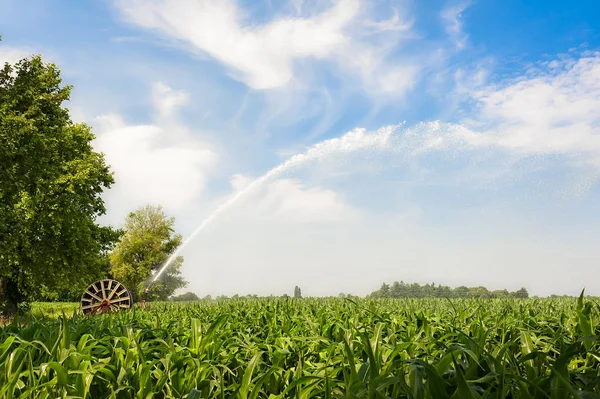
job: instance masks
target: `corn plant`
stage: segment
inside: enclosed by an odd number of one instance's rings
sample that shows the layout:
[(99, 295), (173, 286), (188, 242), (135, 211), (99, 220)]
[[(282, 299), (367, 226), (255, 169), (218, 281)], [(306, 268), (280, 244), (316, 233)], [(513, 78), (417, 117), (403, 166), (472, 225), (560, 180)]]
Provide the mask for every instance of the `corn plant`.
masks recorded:
[(584, 299), (583, 295), (577, 299), (401, 299), (355, 300), (331, 298), (285, 299), (247, 299), (185, 303), (154, 303), (146, 307), (92, 317), (81, 316), (73, 305), (37, 305), (28, 320), (16, 320), (0, 329), (0, 398), (234, 398), (238, 399), (327, 398), (600, 398), (599, 306), (593, 298)]

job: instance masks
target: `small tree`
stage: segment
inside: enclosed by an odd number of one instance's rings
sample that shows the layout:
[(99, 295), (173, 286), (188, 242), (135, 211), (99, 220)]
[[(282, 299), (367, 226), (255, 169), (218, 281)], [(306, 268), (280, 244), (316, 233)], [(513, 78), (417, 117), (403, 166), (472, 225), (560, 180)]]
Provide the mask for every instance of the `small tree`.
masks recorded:
[[(140, 298), (145, 288), (145, 283), (149, 283), (152, 273), (158, 270), (181, 243), (182, 236), (174, 234), (173, 226), (175, 222), (174, 218), (168, 218), (160, 206), (147, 205), (128, 215), (125, 224), (125, 234), (110, 255), (110, 270), (112, 275), (130, 289), (136, 300)], [(187, 286), (187, 282), (181, 277), (180, 267), (183, 261), (183, 257), (177, 257), (175, 261), (167, 268), (159, 280), (152, 284), (149, 294), (149, 299), (160, 300), (165, 300), (169, 297), (178, 289)]]
[(503, 289), (501, 290), (495, 290), (492, 292), (492, 296), (496, 298), (507, 298), (511, 295), (510, 294), (507, 289)]
[(298, 286), (296, 286), (294, 290), (294, 298), (302, 298), (301, 291), (300, 287)]
[(166, 300), (178, 289), (187, 287), (188, 283), (181, 275), (181, 268), (183, 261), (183, 257), (178, 256), (167, 268), (157, 281), (153, 282), (150, 286), (147, 299), (151, 300), (160, 301)]
[(172, 301), (197, 301), (201, 299), (194, 293), (192, 292), (186, 292), (186, 293), (176, 296), (172, 298)]
[(512, 296), (516, 298), (520, 298), (524, 299), (529, 297), (528, 291), (524, 288), (521, 288), (512, 294)]
[(453, 289), (453, 296), (457, 298), (464, 298), (468, 297), (469, 293), (469, 288), (465, 286), (460, 286)]
[(384, 283), (383, 282), (379, 290), (379, 297), (384, 298), (388, 298), (391, 296), (390, 287), (388, 284)]
[(477, 286), (479, 287), (473, 287), (469, 288), (469, 291), (468, 296), (472, 298), (487, 298), (491, 297), (491, 295), (487, 288), (482, 286)]

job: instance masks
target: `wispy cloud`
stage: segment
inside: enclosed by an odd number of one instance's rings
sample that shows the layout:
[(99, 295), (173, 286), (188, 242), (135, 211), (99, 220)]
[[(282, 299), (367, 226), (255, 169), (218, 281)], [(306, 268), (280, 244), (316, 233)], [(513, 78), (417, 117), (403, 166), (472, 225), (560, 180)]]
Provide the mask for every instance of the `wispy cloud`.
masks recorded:
[(287, 84), (293, 77), (293, 59), (312, 58), (328, 58), (349, 40), (343, 30), (352, 21), (359, 11), (359, 0), (342, 0), (325, 12), (310, 18), (281, 18), (259, 26), (244, 22), (243, 11), (232, 1), (212, 1), (170, 0), (146, 2), (118, 0), (116, 4), (128, 20), (143, 27), (157, 30), (171, 38), (185, 42), (193, 48), (204, 52), (227, 66), (235, 77), (255, 89), (269, 89)]
[(156, 82), (152, 87), (152, 103), (161, 118), (171, 118), (175, 117), (175, 111), (180, 107), (188, 104), (190, 98), (189, 93), (182, 91), (176, 91), (161, 82)]
[[(296, 64), (306, 68), (306, 61), (330, 61), (340, 69), (359, 77), (369, 90), (402, 93), (411, 88), (419, 64), (413, 60), (397, 60), (390, 64), (385, 58), (401, 37), (401, 33), (410, 31), (412, 23), (400, 17), (398, 9), (390, 19), (376, 20), (369, 17), (366, 8), (360, 0), (338, 0), (325, 10), (305, 16), (278, 16), (265, 23), (258, 24), (251, 22), (243, 10), (232, 0), (216, 2), (205, 0), (155, 0), (148, 2), (133, 0), (116, 0), (115, 4), (128, 21), (141, 27), (155, 31), (186, 46), (192, 52), (206, 54), (227, 67), (231, 76), (254, 89), (263, 90), (286, 86), (305, 75)], [(306, 13), (307, 4), (297, 1), (294, 6), (296, 13)], [(369, 39), (370, 35), (389, 34), (386, 41)]]
[(456, 48), (463, 49), (466, 45), (469, 36), (463, 31), (462, 14), (473, 2), (469, 0), (449, 6), (443, 9), (440, 15), (445, 26), (446, 31), (453, 41)]
[(402, 32), (410, 35), (414, 20), (406, 18), (401, 18), (401, 13), (397, 7), (392, 8), (393, 13), (392, 17), (388, 19), (378, 20), (366, 20), (363, 24), (369, 34), (376, 34), (388, 32)]

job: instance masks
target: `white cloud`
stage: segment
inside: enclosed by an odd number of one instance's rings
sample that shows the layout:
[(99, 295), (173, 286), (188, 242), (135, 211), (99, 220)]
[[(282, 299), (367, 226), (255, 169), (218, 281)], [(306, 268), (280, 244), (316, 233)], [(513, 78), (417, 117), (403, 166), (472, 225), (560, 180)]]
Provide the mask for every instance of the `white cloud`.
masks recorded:
[[(202, 193), (219, 157), (210, 147), (177, 123), (160, 121), (155, 124), (141, 125), (127, 125), (120, 116), (115, 114), (96, 117), (93, 122), (97, 138), (94, 142), (95, 149), (104, 153), (108, 164), (114, 172), (116, 183), (105, 195), (111, 223), (120, 223), (126, 214), (139, 206), (147, 204), (162, 204), (168, 212), (179, 212), (184, 208), (191, 205)], [(161, 115), (172, 115), (175, 106), (182, 103), (183, 95), (161, 84), (154, 85), (156, 111)]]
[(146, 28), (155, 29), (175, 39), (181, 40), (203, 51), (229, 67), (238, 78), (255, 89), (266, 89), (285, 85), (293, 76), (292, 61), (296, 58), (312, 57), (317, 58), (326, 58), (338, 47), (348, 40), (342, 30), (352, 21), (359, 9), (359, 0), (340, 0), (332, 8), (312, 18), (281, 18), (259, 27), (243, 23), (244, 18), (243, 13), (233, 1), (217, 1), (170, 0), (145, 2), (120, 0), (116, 3), (128, 20)]
[(319, 187), (308, 187), (298, 179), (280, 179), (267, 185), (265, 195), (259, 201), (256, 207), (257, 211), (265, 218), (279, 222), (306, 223), (315, 222), (339, 222), (358, 216), (358, 211), (345, 203), (338, 193), (330, 189)]
[(32, 53), (22, 48), (17, 48), (13, 47), (5, 46), (0, 41), (0, 66), (3, 67), (6, 62), (13, 64), (19, 61), (24, 58), (29, 57), (33, 54)]
[(570, 57), (531, 68), (528, 75), (510, 81), (484, 87), (472, 94), (478, 105), (476, 116), (465, 122), (473, 128), (487, 131), (484, 139), (489, 143), (524, 154), (576, 154), (585, 153), (600, 157), (600, 68), (600, 53), (588, 53), (577, 59)]
[(412, 154), (416, 155), (437, 150), (441, 155), (456, 150), (478, 151), (487, 150), (501, 150), (511, 155), (513, 160), (552, 155), (568, 156), (570, 167), (587, 168), (600, 165), (600, 103), (600, 53), (587, 52), (578, 57), (564, 56), (555, 61), (541, 63), (528, 69), (526, 74), (516, 78), (488, 84), (489, 72), (485, 67), (476, 68), (477, 73), (466, 79), (460, 69), (456, 76), (457, 86), (454, 94), (469, 105), (460, 111), (468, 117), (458, 117), (459, 124), (449, 124), (438, 121), (422, 123), (409, 130), (414, 138)]
[[(169, 38), (185, 44), (192, 51), (205, 53), (227, 67), (234, 78), (255, 89), (270, 89), (285, 86), (301, 77), (293, 64), (307, 59), (318, 60), (332, 60), (342, 69), (359, 76), (369, 90), (402, 93), (413, 86), (415, 71), (420, 68), (418, 61), (396, 60), (392, 62), (386, 61), (386, 55), (393, 50), (401, 35), (410, 30), (412, 23), (402, 20), (396, 8), (392, 18), (381, 21), (372, 21), (366, 14), (366, 8), (361, 0), (335, 0), (329, 8), (308, 17), (296, 16), (281, 16), (262, 24), (253, 24), (234, 0), (219, 1), (201, 0), (116, 0), (117, 7), (128, 21), (148, 29), (157, 31)], [(388, 34), (387, 40), (379, 42), (366, 40), (364, 38), (379, 34)], [(303, 2), (296, 2), (291, 4), (298, 14), (308, 6)]]
[(182, 91), (176, 91), (161, 82), (155, 82), (152, 87), (152, 101), (155, 108), (159, 113), (162, 118), (172, 117), (174, 112), (177, 108), (187, 104), (189, 101), (189, 94)]
[[(416, 65), (399, 65), (401, 66), (384, 71), (379, 74), (375, 73), (369, 81), (369, 84), (373, 87), (375, 91), (388, 94), (399, 93), (403, 93), (413, 88), (418, 80), (417, 76), (421, 69), (421, 68)], [(365, 75), (370, 75), (366, 72), (365, 70)]]
[(241, 174), (234, 174), (230, 179), (230, 183), (232, 187), (235, 191), (240, 191), (247, 187), (252, 181), (252, 179), (248, 177)]
[[(457, 117), (459, 124), (448, 124), (437, 121), (417, 124), (403, 135), (392, 135), (393, 148), (398, 148), (400, 153), (410, 155), (421, 170), (428, 170), (431, 166), (418, 162), (418, 158), (434, 153), (438, 164), (444, 160), (452, 161), (450, 170), (456, 171), (454, 185), (483, 184), (491, 188), (493, 184), (512, 183), (543, 171), (557, 173), (552, 184), (557, 195), (567, 197), (579, 196), (594, 186), (600, 175), (600, 115), (597, 111), (600, 107), (600, 53), (587, 52), (581, 55), (560, 56), (558, 60), (541, 63), (528, 69), (526, 74), (513, 79), (487, 83), (486, 70), (459, 86), (459, 96), (466, 100), (470, 106), (460, 110), (469, 117)], [(428, 180), (431, 185), (432, 176), (428, 175)], [(562, 181), (568, 175), (569, 182)], [(522, 187), (522, 193), (530, 188)]]

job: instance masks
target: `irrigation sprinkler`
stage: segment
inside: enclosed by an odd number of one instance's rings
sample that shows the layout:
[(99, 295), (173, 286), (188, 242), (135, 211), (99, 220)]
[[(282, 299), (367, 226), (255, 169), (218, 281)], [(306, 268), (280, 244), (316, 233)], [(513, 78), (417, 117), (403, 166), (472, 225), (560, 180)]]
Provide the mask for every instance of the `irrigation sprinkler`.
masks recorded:
[(126, 287), (116, 280), (107, 279), (97, 281), (90, 285), (82, 295), (80, 303), (82, 312), (87, 315), (93, 315), (97, 313), (104, 313), (110, 311), (118, 311), (122, 309), (130, 309), (133, 303), (133, 298), (131, 293)]
[(142, 298), (141, 307), (142, 308), (146, 307), (145, 306), (145, 303), (147, 299), (148, 294), (150, 286), (149, 286), (145, 289), (144, 294)]

